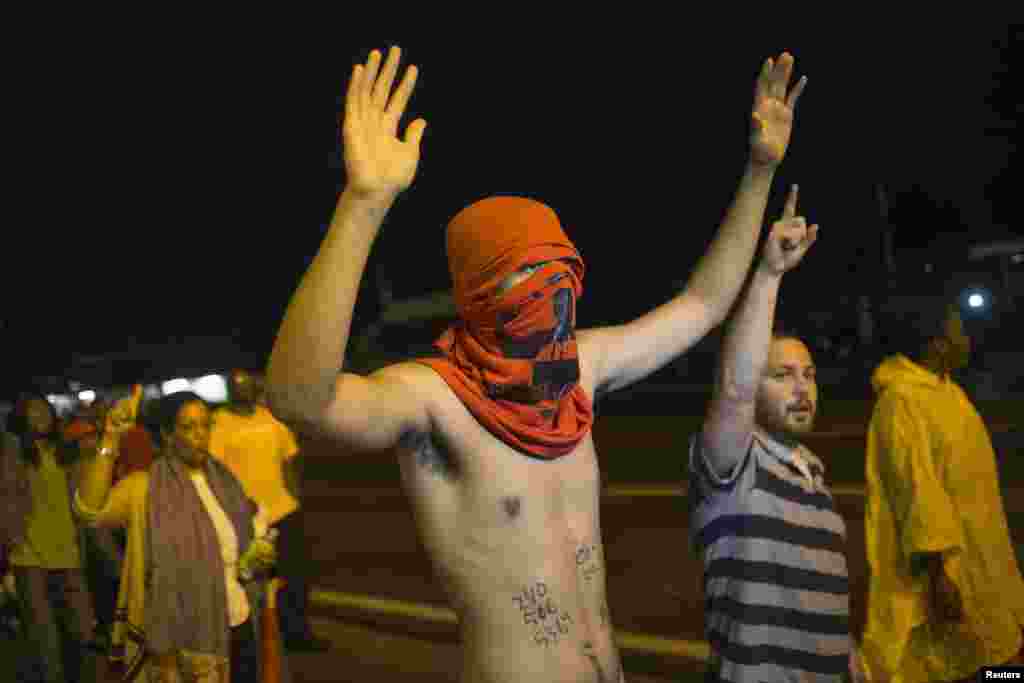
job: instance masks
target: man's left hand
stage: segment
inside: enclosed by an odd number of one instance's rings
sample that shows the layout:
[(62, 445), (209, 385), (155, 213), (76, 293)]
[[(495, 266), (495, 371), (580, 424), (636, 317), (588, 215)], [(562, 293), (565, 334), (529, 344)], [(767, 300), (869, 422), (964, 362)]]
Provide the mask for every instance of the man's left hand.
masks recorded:
[(807, 83), (807, 77), (802, 77), (790, 91), (789, 86), (793, 73), (794, 59), (789, 53), (783, 53), (777, 60), (767, 59), (757, 81), (751, 124), (751, 158), (753, 163), (769, 166), (776, 166), (782, 162), (789, 144), (793, 127), (795, 106)]

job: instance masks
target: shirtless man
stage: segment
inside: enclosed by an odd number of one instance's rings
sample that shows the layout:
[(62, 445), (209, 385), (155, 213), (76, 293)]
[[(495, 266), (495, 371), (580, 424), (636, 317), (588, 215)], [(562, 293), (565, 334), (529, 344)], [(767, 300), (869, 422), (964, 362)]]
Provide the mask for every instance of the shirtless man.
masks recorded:
[(582, 259), (563, 233), (553, 211), (539, 203), (517, 198), (491, 198), (470, 206), (452, 220), (448, 234), (449, 262), (461, 321), (438, 340), (439, 358), (394, 364), (365, 377), (341, 372), (356, 295), (371, 246), (388, 209), (414, 178), (426, 121), (414, 120), (401, 140), (396, 134), (418, 74), (412, 65), (393, 93), (401, 52), (393, 47), (382, 67), (378, 51), (354, 69), (346, 98), (343, 133), (347, 180), (328, 235), (290, 303), (268, 365), (268, 399), (273, 412), (296, 429), (324, 433), (346, 451), (396, 452), (421, 537), (458, 617), (464, 646), (462, 682), (565, 682), (616, 683), (624, 680), (605, 596), (604, 557), (599, 524), (600, 476), (590, 425), (593, 418), (591, 397), (626, 387), (669, 363), (723, 321), (740, 290), (753, 257), (774, 174), (785, 153), (792, 129), (793, 109), (807, 79), (787, 93), (794, 62), (788, 54), (766, 62), (757, 82), (748, 166), (718, 235), (680, 296), (629, 324), (576, 332), (575, 303), (582, 291)]

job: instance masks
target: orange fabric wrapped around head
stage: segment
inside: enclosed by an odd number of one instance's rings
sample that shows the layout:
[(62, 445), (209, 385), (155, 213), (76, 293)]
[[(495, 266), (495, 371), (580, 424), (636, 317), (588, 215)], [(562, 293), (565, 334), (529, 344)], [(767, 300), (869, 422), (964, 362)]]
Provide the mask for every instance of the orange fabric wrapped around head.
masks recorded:
[[(553, 458), (570, 453), (586, 434), (593, 422), (592, 404), (579, 384), (579, 367), (575, 334), (576, 302), (582, 293), (583, 261), (564, 232), (553, 209), (533, 200), (515, 197), (492, 197), (473, 204), (456, 215), (448, 225), (447, 250), (459, 320), (435, 342), (441, 357), (418, 359), (437, 371), (481, 424), (511, 447), (536, 457)], [(548, 262), (525, 280), (502, 292), (499, 287), (505, 279), (526, 266)]]

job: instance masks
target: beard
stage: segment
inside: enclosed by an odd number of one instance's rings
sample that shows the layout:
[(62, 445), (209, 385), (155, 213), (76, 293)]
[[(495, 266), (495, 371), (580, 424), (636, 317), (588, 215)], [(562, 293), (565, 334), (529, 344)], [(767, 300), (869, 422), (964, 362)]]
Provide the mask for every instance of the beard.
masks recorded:
[(790, 440), (797, 440), (801, 437), (813, 431), (816, 417), (816, 406), (807, 402), (787, 406), (784, 412), (780, 414), (778, 409), (770, 410), (759, 409), (757, 415), (757, 424), (770, 433), (785, 437)]
[(816, 415), (816, 405), (807, 399), (799, 400), (786, 407), (786, 412), (784, 419), (787, 429), (791, 434), (798, 435), (802, 435), (811, 432), (814, 426)]
[(813, 431), (816, 416), (813, 410), (811, 412), (805, 413), (788, 413), (784, 422), (786, 430), (793, 436), (804, 435)]

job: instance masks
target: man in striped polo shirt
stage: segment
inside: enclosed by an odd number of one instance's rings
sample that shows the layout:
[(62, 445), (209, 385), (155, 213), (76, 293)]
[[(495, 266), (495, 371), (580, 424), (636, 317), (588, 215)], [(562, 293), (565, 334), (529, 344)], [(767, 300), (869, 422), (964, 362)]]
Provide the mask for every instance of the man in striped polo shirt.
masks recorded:
[(816, 238), (818, 230), (796, 214), (797, 187), (792, 188), (782, 219), (774, 224), (743, 301), (731, 320), (725, 339), (713, 397), (702, 431), (692, 442), (689, 454), (691, 541), (704, 562), (705, 632), (714, 652), (709, 679), (736, 682), (841, 681), (849, 668), (848, 579), (844, 550), (845, 526), (824, 483), (822, 462), (798, 441), (813, 428), (817, 399), (814, 363), (806, 346), (796, 337), (773, 333), (774, 313), (782, 275), (798, 264)]

